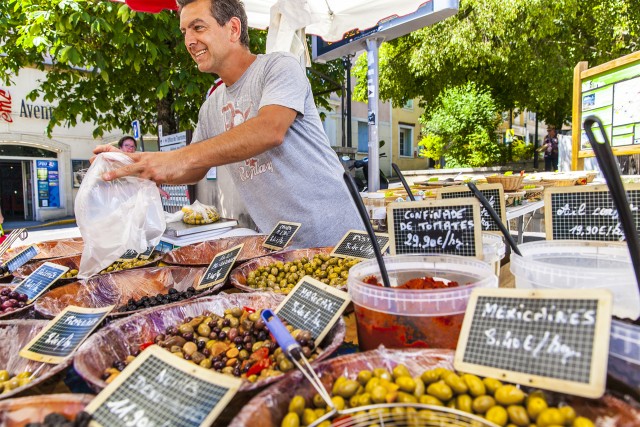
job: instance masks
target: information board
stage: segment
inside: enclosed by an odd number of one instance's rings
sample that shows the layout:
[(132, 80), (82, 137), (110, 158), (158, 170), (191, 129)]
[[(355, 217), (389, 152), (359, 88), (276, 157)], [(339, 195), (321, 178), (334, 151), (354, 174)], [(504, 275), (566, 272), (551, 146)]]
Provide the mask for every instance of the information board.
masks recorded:
[(20, 283), (16, 287), (14, 291), (19, 293), (26, 294), (28, 297), (27, 303), (31, 303), (43, 293), (65, 273), (69, 270), (69, 267), (49, 262), (46, 262), (41, 265)]
[(22, 251), (6, 262), (5, 266), (11, 274), (12, 273), (34, 257), (39, 253), (39, 249), (35, 245), (27, 248)]
[(297, 232), (301, 228), (301, 223), (297, 223), (282, 221), (280, 221), (274, 228), (262, 245), (269, 249), (280, 250), (286, 247)]
[[(493, 208), (497, 212), (503, 223), (507, 223), (506, 214), (506, 208), (503, 185), (499, 184), (485, 184), (476, 186)], [(468, 197), (474, 197), (473, 193), (465, 186), (454, 186), (450, 187), (444, 187), (438, 191), (438, 199), (450, 199)], [(480, 219), (483, 231), (493, 231), (500, 232), (500, 228), (491, 216), (485, 207), (481, 205), (480, 212)]]
[(614, 155), (624, 155), (640, 153), (640, 77), (640, 52), (635, 52), (589, 69), (587, 62), (581, 62), (574, 68), (574, 80), (572, 125), (573, 129), (580, 129), (580, 132), (573, 132), (572, 169), (583, 169), (583, 159), (587, 157), (593, 157), (594, 153), (584, 130), (584, 118), (593, 114), (601, 120), (610, 141)]
[(235, 395), (241, 384), (241, 380), (203, 368), (173, 355), (155, 344), (146, 349), (137, 357), (84, 409), (92, 415), (92, 425), (108, 427), (155, 426), (174, 426), (187, 427), (210, 426)]
[(612, 307), (612, 294), (606, 289), (557, 290), (499, 289), (478, 288), (473, 291), (466, 312), (454, 359), (454, 365), (457, 370), (501, 379), (529, 386), (594, 398), (601, 397), (605, 390)]
[[(343, 258), (368, 259), (374, 258), (375, 254), (371, 240), (366, 232), (355, 230), (349, 230), (330, 254), (331, 256)], [(382, 254), (388, 249), (390, 242), (390, 238), (389, 234), (383, 233), (375, 233), (376, 240)]]
[(201, 280), (199, 284), (195, 288), (198, 290), (208, 288), (225, 281), (240, 252), (245, 244), (243, 243), (223, 252), (218, 253), (211, 262)]
[(482, 258), (482, 228), (475, 225), (480, 223), (480, 203), (474, 198), (461, 198), (459, 199), (392, 203), (387, 206), (387, 214), (391, 239), (391, 245), (390, 250), (392, 255), (415, 254), (449, 254)]
[(42, 362), (55, 364), (63, 362), (91, 333), (102, 321), (107, 314), (116, 306), (112, 306), (97, 308), (88, 308), (73, 306), (68, 306), (58, 315), (25, 346), (19, 353), (21, 357)]
[(339, 319), (341, 314), (350, 302), (351, 298), (347, 293), (325, 284), (308, 276), (304, 276), (276, 309), (275, 313), (295, 328), (310, 331), (316, 346), (320, 344), (328, 332)]
[[(620, 223), (618, 213), (608, 188), (605, 184), (594, 186), (552, 187), (545, 189), (545, 231), (547, 240), (560, 239), (573, 240), (620, 241), (624, 240), (624, 232)], [(628, 199), (636, 230), (640, 231), (640, 184), (624, 184)]]

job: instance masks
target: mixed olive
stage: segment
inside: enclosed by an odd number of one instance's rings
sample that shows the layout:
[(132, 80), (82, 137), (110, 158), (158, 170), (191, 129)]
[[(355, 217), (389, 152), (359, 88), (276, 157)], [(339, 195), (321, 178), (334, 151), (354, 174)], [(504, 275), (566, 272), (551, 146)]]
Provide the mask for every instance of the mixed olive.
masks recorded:
[[(223, 316), (206, 312), (199, 316), (186, 319), (176, 326), (167, 327), (165, 333), (157, 335), (153, 342), (144, 344), (125, 359), (114, 362), (112, 367), (105, 370), (103, 378), (108, 384), (145, 348), (155, 343), (177, 356), (205, 368), (246, 379), (251, 382), (284, 373), (294, 369), (294, 365), (285, 355), (275, 341), (271, 339), (265, 323), (260, 316), (260, 312), (247, 308), (234, 307), (224, 311)], [(284, 322), (288, 330), (301, 346), (306, 357), (312, 360), (318, 355), (313, 352), (314, 343), (310, 332), (293, 328)]]
[(119, 308), (118, 312), (123, 312), (134, 311), (184, 300), (192, 297), (200, 292), (193, 287), (189, 287), (184, 291), (179, 291), (174, 288), (170, 288), (167, 294), (162, 294), (160, 293), (155, 296), (144, 296), (137, 300), (133, 298), (128, 299), (127, 304)]
[[(489, 377), (483, 378), (470, 374), (457, 373), (444, 368), (437, 368), (426, 371), (418, 376), (413, 376), (404, 365), (398, 365), (390, 372), (384, 368), (360, 371), (354, 380), (341, 376), (334, 381), (332, 388), (332, 404), (337, 410), (384, 403), (416, 403), (447, 407), (481, 416), (499, 426), (516, 427), (527, 427), (531, 426), (546, 427), (554, 426), (593, 427), (593, 422), (585, 417), (578, 416), (573, 408), (567, 405), (556, 407), (550, 406), (543, 392), (538, 390), (528, 393), (517, 387)], [(288, 412), (281, 423), (282, 427), (305, 426), (315, 422), (329, 410), (323, 399), (317, 393), (309, 402), (301, 395), (294, 396), (289, 403)], [(417, 420), (434, 417), (434, 411), (411, 407), (369, 408), (379, 414), (405, 414), (412, 411)], [(324, 421), (320, 426), (330, 426), (332, 421)], [(367, 415), (364, 411), (356, 412), (353, 416)]]
[(34, 378), (33, 374), (28, 371), (22, 372), (12, 377), (9, 372), (5, 370), (0, 370), (0, 393), (7, 393), (19, 387), (29, 384)]
[(0, 313), (7, 313), (26, 306), (28, 299), (28, 295), (21, 293), (13, 291), (9, 287), (3, 288), (0, 292)]
[(317, 254), (311, 259), (305, 257), (289, 262), (278, 261), (249, 272), (246, 279), (246, 285), (252, 288), (279, 293), (288, 294), (303, 276), (308, 275), (328, 285), (338, 287), (346, 286), (349, 269), (360, 261), (355, 259), (347, 259), (332, 257), (327, 254)]
[(59, 413), (51, 413), (44, 417), (43, 422), (37, 422), (27, 423), (24, 427), (87, 427), (92, 419), (92, 417), (88, 412), (80, 411), (76, 416), (74, 420), (69, 420), (63, 415)]
[(78, 273), (78, 269), (72, 268), (71, 268), (61, 276), (61, 279), (71, 279), (76, 278)]
[(104, 274), (122, 270), (130, 269), (146, 265), (149, 263), (149, 260), (141, 259), (136, 258), (136, 259), (117, 261), (113, 263), (98, 273), (100, 274)]

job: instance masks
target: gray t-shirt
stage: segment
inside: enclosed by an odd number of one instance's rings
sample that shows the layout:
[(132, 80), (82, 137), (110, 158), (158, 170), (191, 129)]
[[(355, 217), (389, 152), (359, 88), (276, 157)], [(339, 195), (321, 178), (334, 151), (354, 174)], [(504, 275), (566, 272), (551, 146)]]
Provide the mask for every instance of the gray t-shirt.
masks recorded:
[(321, 121), (314, 103), (311, 88), (303, 68), (292, 55), (278, 52), (259, 56), (232, 87), (220, 86), (213, 92), (200, 109), (198, 125), (192, 141), (200, 141), (216, 136), (257, 115), (260, 108), (269, 105), (279, 105), (293, 109), (298, 113), (282, 144), (259, 155), (243, 161), (225, 166), (242, 198), (249, 213), (261, 232), (268, 234), (279, 221), (297, 222), (303, 224), (291, 243), (296, 247), (335, 246), (349, 229), (365, 230), (342, 176), (344, 171), (324, 132)]

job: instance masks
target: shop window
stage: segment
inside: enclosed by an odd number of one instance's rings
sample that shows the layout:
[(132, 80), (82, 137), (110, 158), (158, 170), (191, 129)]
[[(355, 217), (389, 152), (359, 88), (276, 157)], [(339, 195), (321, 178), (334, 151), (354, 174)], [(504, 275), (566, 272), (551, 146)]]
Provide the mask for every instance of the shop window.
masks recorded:
[(58, 154), (56, 152), (30, 146), (24, 145), (6, 145), (0, 144), (0, 156), (24, 157), (41, 158), (57, 158)]
[(73, 188), (79, 188), (83, 178), (86, 171), (90, 166), (90, 160), (72, 160), (73, 182)]
[(409, 99), (403, 106), (403, 109), (409, 110), (413, 110), (414, 106), (414, 104), (413, 99)]
[(414, 129), (411, 127), (399, 125), (399, 150), (400, 156), (407, 157), (413, 157), (413, 133)]
[(369, 136), (368, 131), (369, 131), (367, 122), (358, 121), (358, 152), (363, 153), (368, 153), (368, 142)]

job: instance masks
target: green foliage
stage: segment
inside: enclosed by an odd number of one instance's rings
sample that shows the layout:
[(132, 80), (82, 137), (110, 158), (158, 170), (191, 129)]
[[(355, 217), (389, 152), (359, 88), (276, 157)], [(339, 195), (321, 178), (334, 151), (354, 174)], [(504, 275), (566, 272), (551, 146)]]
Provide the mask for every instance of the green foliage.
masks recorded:
[(532, 143), (527, 143), (523, 140), (515, 137), (512, 143), (511, 142), (512, 158), (513, 161), (524, 161), (532, 159), (534, 154), (534, 148)]
[[(29, 95), (30, 100), (40, 96), (47, 101), (56, 104), (55, 113), (48, 126), (49, 136), (55, 126), (72, 126), (79, 122), (95, 123), (94, 138), (116, 129), (131, 133), (131, 120), (140, 119), (143, 132), (156, 133), (156, 124), (162, 124), (164, 133), (168, 134), (195, 127), (199, 109), (216, 76), (199, 72), (185, 47), (179, 28), (179, 17), (175, 12), (165, 11), (157, 14), (137, 13), (122, 3), (92, 0), (2, 0), (0, 4), (0, 28), (12, 29), (0, 36), (0, 81), (9, 85), (22, 68), (34, 67), (48, 72), (39, 87)], [(264, 53), (267, 32), (250, 29), (250, 46), (253, 53)], [(323, 71), (341, 82), (344, 74), (340, 66), (331, 63), (320, 66)], [(315, 93), (327, 88), (330, 83), (321, 79), (314, 79), (311, 83)], [(48, 63), (43, 62), (43, 57), (49, 58)]]
[(499, 121), (497, 106), (486, 88), (478, 87), (474, 82), (468, 82), (464, 85), (447, 89), (436, 99), (434, 107), (426, 114), (423, 120), (423, 134), (427, 136), (418, 144), (424, 147), (424, 155), (436, 160), (443, 156), (446, 160), (447, 167), (456, 167), (461, 166), (474, 167), (491, 165), (500, 159), (500, 148), (494, 137), (494, 131)]

